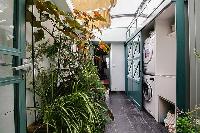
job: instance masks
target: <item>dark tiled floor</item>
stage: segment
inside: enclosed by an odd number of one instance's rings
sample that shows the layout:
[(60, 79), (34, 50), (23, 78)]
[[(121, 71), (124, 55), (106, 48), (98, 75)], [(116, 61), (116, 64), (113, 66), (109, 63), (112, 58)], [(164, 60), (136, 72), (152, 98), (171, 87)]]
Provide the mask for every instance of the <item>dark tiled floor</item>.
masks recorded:
[(107, 100), (107, 103), (112, 112), (114, 116), (114, 121), (113, 121), (106, 126), (106, 130), (105, 133), (167, 133), (167, 131), (164, 126), (163, 126), (155, 121), (155, 119), (146, 112), (138, 110), (134, 104), (128, 99), (124, 93), (120, 92), (112, 92)]

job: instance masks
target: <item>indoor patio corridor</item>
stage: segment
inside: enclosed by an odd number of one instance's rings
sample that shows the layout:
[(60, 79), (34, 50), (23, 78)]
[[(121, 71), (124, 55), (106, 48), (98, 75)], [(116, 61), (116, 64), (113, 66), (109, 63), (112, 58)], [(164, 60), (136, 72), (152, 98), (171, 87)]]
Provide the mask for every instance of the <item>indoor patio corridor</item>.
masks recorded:
[(167, 131), (164, 126), (159, 123), (156, 122), (154, 118), (144, 111), (142, 111), (138, 110), (134, 104), (128, 98), (123, 92), (111, 92), (109, 97), (107, 99), (107, 104), (113, 113), (114, 117), (114, 121), (113, 121), (106, 126), (106, 130), (105, 133), (167, 133)]

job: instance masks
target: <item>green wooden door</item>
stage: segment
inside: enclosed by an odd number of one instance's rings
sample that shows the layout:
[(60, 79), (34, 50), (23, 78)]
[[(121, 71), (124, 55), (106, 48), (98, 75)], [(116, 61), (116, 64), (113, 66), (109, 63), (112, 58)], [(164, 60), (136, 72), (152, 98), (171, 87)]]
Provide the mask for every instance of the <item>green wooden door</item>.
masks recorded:
[(25, 83), (23, 79), (23, 71), (14, 69), (14, 67), (21, 66), (24, 53), (25, 36), (24, 17), (25, 11), (24, 13), (25, 4), (24, 0), (0, 0), (0, 133), (26, 133), (26, 122), (25, 115), (26, 117), (25, 106)]
[(127, 43), (126, 48), (126, 84), (126, 93), (129, 97), (137, 106), (140, 110), (142, 107), (142, 71), (142, 52), (141, 37), (140, 33), (137, 35)]

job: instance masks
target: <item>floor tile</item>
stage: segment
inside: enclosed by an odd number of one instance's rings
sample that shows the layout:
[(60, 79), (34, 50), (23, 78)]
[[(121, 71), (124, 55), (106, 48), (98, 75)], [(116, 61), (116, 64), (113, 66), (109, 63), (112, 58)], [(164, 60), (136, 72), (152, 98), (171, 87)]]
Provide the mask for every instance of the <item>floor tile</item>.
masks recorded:
[(167, 133), (167, 131), (165, 127), (161, 124), (156, 122), (154, 118), (146, 112), (145, 111), (141, 111), (134, 105), (132, 101), (129, 100), (123, 92), (111, 92), (106, 102), (113, 113), (114, 117), (114, 121), (111, 122), (107, 124), (105, 129), (105, 133)]

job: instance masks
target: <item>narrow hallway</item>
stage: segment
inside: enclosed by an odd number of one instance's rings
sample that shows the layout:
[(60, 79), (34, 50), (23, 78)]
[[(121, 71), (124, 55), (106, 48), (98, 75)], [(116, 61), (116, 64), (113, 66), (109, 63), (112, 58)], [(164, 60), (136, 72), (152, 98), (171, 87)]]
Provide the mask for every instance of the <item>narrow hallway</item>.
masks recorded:
[(106, 102), (113, 113), (114, 117), (114, 121), (113, 121), (106, 126), (106, 130), (105, 133), (167, 133), (167, 131), (164, 126), (156, 122), (155, 119), (145, 112), (143, 111), (138, 110), (135, 105), (131, 102), (123, 92), (111, 92), (109, 97)]

